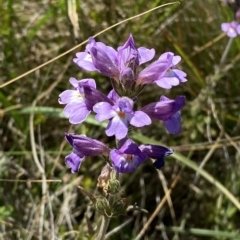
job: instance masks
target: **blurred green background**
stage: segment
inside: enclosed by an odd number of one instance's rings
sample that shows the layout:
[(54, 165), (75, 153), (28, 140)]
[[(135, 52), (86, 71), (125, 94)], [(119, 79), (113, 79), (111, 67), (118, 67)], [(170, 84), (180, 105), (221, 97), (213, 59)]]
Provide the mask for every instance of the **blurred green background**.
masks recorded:
[[(116, 233), (109, 234), (107, 239), (135, 239), (162, 200), (164, 202), (140, 239), (180, 239), (184, 240), (203, 239), (240, 239), (240, 144), (240, 81), (239, 77), (240, 61), (240, 37), (235, 38), (224, 63), (220, 67), (220, 60), (229, 40), (221, 31), (220, 23), (231, 21), (234, 16), (230, 9), (219, 0), (184, 0), (179, 4), (171, 5), (125, 23), (100, 35), (96, 39), (115, 48), (123, 44), (131, 32), (138, 47), (143, 46), (156, 49), (156, 58), (163, 52), (171, 51), (182, 57), (180, 68), (188, 74), (188, 82), (175, 87), (169, 91), (153, 86), (147, 87), (139, 100), (139, 107), (151, 101), (157, 101), (162, 93), (170, 98), (185, 94), (188, 102), (182, 111), (182, 132), (177, 136), (168, 134), (161, 122), (155, 121), (151, 126), (131, 132), (131, 137), (139, 143), (154, 143), (163, 144), (174, 149), (176, 153), (166, 159), (165, 167), (158, 171), (152, 166), (151, 161), (146, 162), (133, 173), (122, 176), (123, 197), (131, 204), (135, 204), (147, 210), (148, 214), (137, 211), (130, 212), (111, 221), (108, 232), (127, 221), (126, 225)], [(104, 164), (101, 158), (85, 159), (78, 174), (71, 174), (65, 165), (64, 158), (71, 150), (64, 140), (63, 132), (83, 133), (113, 146), (114, 139), (106, 137), (103, 127), (98, 125), (92, 116), (81, 126), (72, 126), (62, 115), (63, 106), (58, 105), (58, 95), (71, 86), (68, 81), (71, 76), (79, 79), (91, 77), (96, 80), (98, 88), (106, 94), (111, 88), (110, 81), (99, 74), (85, 72), (72, 62), (76, 52), (85, 50), (83, 46), (65, 56), (0, 89), (0, 239), (87, 239), (87, 218), (94, 228), (99, 221), (99, 216), (91, 206), (90, 201), (78, 189), (79, 184), (92, 193), (97, 194), (97, 179)], [(98, 0), (80, 1), (48, 0), (26, 1), (0, 0), (0, 85), (48, 61), (113, 24), (157, 6), (169, 2), (164, 0), (146, 1), (122, 1)], [(174, 180), (175, 185), (167, 202), (164, 197)]]

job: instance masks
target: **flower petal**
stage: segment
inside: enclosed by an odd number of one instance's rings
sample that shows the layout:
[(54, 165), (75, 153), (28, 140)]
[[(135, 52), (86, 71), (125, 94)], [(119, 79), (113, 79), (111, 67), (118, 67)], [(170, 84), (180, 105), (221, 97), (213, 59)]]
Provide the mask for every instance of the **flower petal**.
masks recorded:
[(173, 63), (170, 65), (174, 66), (178, 64), (181, 60), (181, 57), (177, 55), (175, 56), (174, 57), (174, 53), (170, 52), (166, 52), (162, 54), (159, 58), (159, 60), (172, 59), (171, 62)]
[(107, 102), (112, 105), (113, 105), (113, 102), (105, 95), (93, 87), (85, 85), (83, 85), (85, 100), (86, 105), (89, 110), (92, 110), (94, 105), (100, 102)]
[(227, 32), (230, 27), (230, 23), (222, 23), (221, 26), (221, 28), (223, 32)]
[(116, 112), (112, 109), (112, 105), (108, 104), (110, 103), (105, 102), (102, 102), (95, 104), (93, 108), (93, 110), (96, 114), (95, 118), (96, 118), (97, 121), (101, 122), (105, 120), (113, 118), (116, 114)]
[(164, 146), (156, 145), (146, 144), (142, 144), (144, 145), (140, 145), (139, 148), (142, 152), (148, 155), (148, 157), (155, 159), (157, 159), (156, 160), (153, 165), (157, 168), (159, 169), (160, 168), (163, 166), (164, 166), (164, 158), (169, 155), (173, 153), (173, 150), (165, 147)]
[(140, 110), (144, 112), (149, 116), (149, 117), (165, 121), (169, 119), (172, 115), (179, 111), (185, 104), (186, 99), (184, 96), (180, 96), (173, 100), (166, 98), (168, 97), (162, 96), (158, 102), (151, 103), (145, 106)]
[(83, 102), (83, 97), (79, 94), (78, 90), (66, 90), (59, 95), (59, 100), (58, 100), (60, 104), (65, 104), (72, 103), (76, 102), (74, 103), (79, 103)]
[(77, 64), (78, 66), (87, 71), (95, 71), (97, 70), (93, 63), (92, 58), (90, 54), (86, 52), (79, 52), (76, 54), (76, 58), (73, 59), (73, 62)]
[(84, 159), (84, 157), (81, 157), (78, 153), (72, 152), (72, 153), (66, 156), (65, 161), (66, 165), (70, 168), (72, 173), (77, 173), (80, 167), (82, 162)]
[(85, 156), (95, 156), (107, 154), (109, 153), (109, 148), (103, 143), (95, 139), (90, 138), (83, 135), (71, 134), (65, 133), (65, 137), (67, 141), (71, 144), (74, 149), (78, 154), (78, 155), (82, 157)]
[(150, 123), (152, 122), (150, 117), (145, 113), (141, 111), (136, 111), (130, 121), (130, 124), (136, 127), (142, 127), (148, 125), (152, 124)]
[(179, 112), (176, 113), (169, 118), (168, 120), (164, 121), (164, 124), (169, 133), (174, 134), (178, 134), (181, 130), (181, 117)]
[(118, 139), (122, 139), (126, 136), (128, 132), (127, 121), (125, 121), (117, 116), (115, 116), (109, 123), (106, 130), (106, 134), (107, 136), (111, 136), (116, 135), (114, 136)]
[(68, 118), (69, 118), (69, 122), (73, 124), (78, 124), (83, 122), (87, 117), (90, 113), (90, 112), (87, 108), (85, 104), (86, 103), (78, 103), (75, 102), (67, 104), (63, 111), (64, 115)]
[(109, 93), (107, 97), (114, 103), (118, 102), (117, 101), (120, 97), (119, 96), (113, 88)]
[(157, 60), (151, 64), (146, 68), (141, 71), (137, 77), (136, 82), (139, 84), (149, 84), (154, 83), (155, 80), (160, 78), (164, 75), (171, 65), (171, 60)]
[(110, 157), (113, 165), (115, 169), (118, 173), (130, 173), (136, 170), (139, 165), (146, 160), (147, 156), (146, 154), (142, 153), (141, 153), (138, 155), (130, 155), (122, 153), (119, 151), (115, 149), (110, 152)]
[(139, 65), (143, 64), (153, 59), (155, 55), (155, 51), (154, 49), (150, 49), (143, 47), (139, 47), (138, 50), (140, 57)]
[(159, 79), (154, 82), (160, 87), (166, 89), (170, 89), (173, 87), (171, 86), (175, 86), (179, 85), (179, 81), (177, 77), (163, 77)]
[(69, 80), (69, 81), (74, 88), (77, 88), (78, 86), (79, 81), (73, 77), (72, 76)]
[(95, 45), (91, 47), (90, 52), (92, 59), (94, 65), (98, 71), (104, 75), (109, 77), (111, 78), (118, 77), (119, 73), (119, 71), (114, 61), (115, 60), (110, 58), (112, 57), (108, 55), (107, 54), (104, 50), (100, 48), (96, 45)]
[(175, 74), (176, 77), (177, 75), (178, 80), (181, 82), (186, 82), (187, 80), (185, 77), (188, 75), (184, 72), (178, 69), (174, 69), (172, 70)]

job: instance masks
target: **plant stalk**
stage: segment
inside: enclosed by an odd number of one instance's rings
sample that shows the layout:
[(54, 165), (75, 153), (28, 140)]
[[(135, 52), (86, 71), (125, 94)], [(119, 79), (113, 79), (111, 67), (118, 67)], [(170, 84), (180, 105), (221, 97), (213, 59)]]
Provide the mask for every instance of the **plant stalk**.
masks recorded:
[(105, 215), (102, 217), (102, 220), (99, 230), (97, 238), (97, 240), (104, 240), (105, 238), (106, 232), (110, 222), (110, 217), (109, 217)]

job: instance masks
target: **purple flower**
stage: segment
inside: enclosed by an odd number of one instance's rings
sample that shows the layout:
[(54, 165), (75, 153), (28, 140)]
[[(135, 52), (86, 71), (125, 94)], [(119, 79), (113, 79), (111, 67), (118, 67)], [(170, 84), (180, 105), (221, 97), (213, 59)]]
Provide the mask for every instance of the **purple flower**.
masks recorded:
[(110, 151), (110, 158), (112, 162), (113, 166), (118, 173), (130, 173), (136, 170), (138, 166), (144, 162), (148, 157), (151, 158), (156, 159), (156, 160), (153, 165), (157, 168), (161, 168), (164, 164), (164, 157), (165, 157), (173, 153), (173, 150), (162, 146), (152, 145), (148, 144), (144, 144), (139, 146), (133, 141), (129, 139), (122, 139), (119, 143), (119, 149), (114, 149)]
[(77, 65), (85, 70), (89, 71), (93, 71), (97, 70), (104, 75), (119, 80), (123, 74), (124, 69), (129, 68), (134, 72), (136, 72), (136, 70), (139, 65), (151, 60), (155, 54), (155, 50), (153, 49), (150, 50), (144, 47), (136, 48), (132, 35), (131, 34), (129, 38), (124, 45), (119, 47), (117, 51), (111, 47), (107, 46), (101, 42), (97, 42), (92, 38), (89, 39), (89, 43), (86, 47), (86, 52), (81, 52), (76, 54), (76, 56), (73, 60)]
[(136, 84), (139, 85), (152, 84), (158, 79), (159, 79), (164, 76), (167, 71), (170, 67), (172, 63), (171, 59), (158, 59), (152, 63), (147, 67), (140, 72), (136, 78)]
[(110, 92), (109, 96), (116, 100), (113, 105), (108, 102), (100, 102), (93, 106), (93, 110), (96, 114), (95, 119), (100, 122), (106, 120), (110, 120), (108, 125), (106, 131), (107, 136), (111, 136), (115, 135), (117, 139), (122, 139), (127, 136), (128, 131), (128, 127), (129, 123), (136, 127), (140, 127), (151, 124), (151, 120), (147, 114), (142, 111), (133, 111), (133, 100), (127, 97), (123, 97), (119, 98), (116, 93)]
[(59, 103), (62, 104), (67, 104), (63, 111), (64, 115), (68, 118), (69, 118), (69, 122), (73, 124), (78, 124), (84, 121), (87, 117), (91, 111), (90, 107), (86, 105), (85, 98), (85, 93), (83, 87), (86, 86), (91, 86), (92, 88), (96, 88), (96, 84), (94, 80), (92, 79), (84, 79), (79, 81), (74, 78), (70, 78), (70, 82), (74, 88), (74, 90), (66, 90), (59, 95)]
[(227, 36), (231, 38), (233, 38), (237, 36), (237, 34), (240, 34), (240, 25), (235, 21), (233, 21), (229, 23), (223, 23), (221, 24), (221, 28), (223, 32), (226, 32)]
[[(118, 47), (118, 55), (117, 53), (118, 61), (118, 67), (120, 71), (120, 78), (122, 83), (124, 84), (125, 81), (130, 81), (130, 82), (134, 81), (134, 76), (138, 67), (140, 63), (140, 55), (136, 46), (133, 38), (131, 34), (130, 36), (126, 43), (122, 46)], [(132, 79), (125, 78), (129, 75), (130, 76), (132, 76)], [(130, 73), (126, 75), (124, 74), (127, 72), (131, 72), (131, 75)]]
[(142, 111), (152, 118), (164, 121), (165, 126), (170, 133), (172, 134), (176, 134), (180, 132), (181, 126), (181, 117), (179, 111), (185, 104), (185, 100), (186, 100), (184, 96), (180, 96), (173, 100), (169, 99), (165, 96), (161, 96), (160, 100), (157, 102), (151, 103), (143, 107), (141, 110)]
[(118, 173), (130, 173), (136, 170), (138, 166), (146, 160), (148, 156), (146, 153), (141, 152), (136, 143), (129, 139), (124, 140), (126, 141), (121, 141), (120, 144), (121, 145), (119, 149), (114, 149), (110, 151), (110, 156), (113, 166)]
[(146, 144), (142, 144), (144, 145), (140, 145), (139, 148), (142, 152), (147, 154), (148, 156), (148, 157), (152, 158), (156, 160), (153, 165), (158, 169), (159, 169), (164, 166), (164, 158), (167, 156), (172, 154), (173, 152), (173, 150), (162, 146), (156, 145)]
[(186, 76), (188, 75), (184, 72), (180, 70), (176, 69), (176, 65), (181, 61), (181, 57), (179, 56), (174, 56), (174, 53), (170, 52), (166, 52), (159, 57), (159, 61), (165, 61), (163, 60), (169, 61), (171, 62), (170, 66), (163, 76), (161, 76), (157, 79), (154, 81), (158, 86), (163, 88), (168, 89), (172, 88), (172, 86), (176, 86), (179, 85), (180, 82), (185, 82), (187, 81)]
[(117, 51), (111, 47), (107, 46), (104, 44), (100, 42), (96, 42), (93, 38), (89, 38), (89, 44), (87, 44), (85, 52), (80, 52), (76, 54), (76, 58), (72, 60), (80, 67), (87, 71), (97, 71), (109, 77), (113, 77), (114, 75), (118, 74), (117, 63), (116, 65), (117, 59)]
[(85, 102), (89, 109), (93, 110), (93, 106), (97, 103), (102, 102), (108, 102), (108, 103), (113, 105), (114, 104), (112, 100), (110, 99), (104, 94), (99, 91), (95, 88), (91, 86), (85, 85), (83, 87), (85, 95)]
[(84, 159), (85, 156), (95, 156), (107, 154), (111, 151), (110, 150), (106, 145), (99, 141), (94, 139), (89, 138), (84, 135), (67, 134), (66, 132), (65, 137), (66, 139), (73, 148), (72, 153), (66, 156), (65, 161), (66, 165), (70, 168), (72, 173), (76, 173), (79, 169), (81, 164)]
[[(130, 36), (124, 45), (119, 47), (117, 51), (110, 47), (100, 42), (96, 42), (93, 38), (89, 38), (89, 43), (86, 47), (86, 52), (77, 53), (76, 58), (72, 59), (78, 66), (88, 71), (94, 71), (96, 70), (102, 74), (111, 78), (113, 87), (118, 94), (122, 95), (135, 96), (141, 92), (144, 84), (151, 84), (163, 77), (173, 64), (173, 53), (168, 53), (169, 57), (161, 58), (155, 61), (142, 71), (137, 70), (140, 65), (149, 61), (152, 60), (155, 54), (155, 50), (142, 47), (137, 48), (134, 42), (132, 35)], [(174, 73), (179, 80), (183, 82), (186, 81), (186, 74), (179, 70), (174, 71)], [(164, 88), (168, 88), (170, 87), (165, 83)], [(170, 79), (172, 83), (174, 80)], [(171, 82), (169, 86), (172, 86)]]

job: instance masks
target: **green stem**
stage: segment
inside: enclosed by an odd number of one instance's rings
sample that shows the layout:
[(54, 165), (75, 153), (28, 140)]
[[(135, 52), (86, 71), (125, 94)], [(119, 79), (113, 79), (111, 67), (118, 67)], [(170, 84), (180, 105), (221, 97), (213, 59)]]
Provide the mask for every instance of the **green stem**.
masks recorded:
[(109, 217), (105, 215), (104, 215), (102, 219), (102, 220), (99, 230), (97, 238), (97, 240), (104, 240), (105, 238), (106, 232), (110, 222), (110, 217)]
[[(103, 215), (100, 227), (99, 228), (98, 234), (97, 236), (97, 240), (104, 240), (105, 238), (106, 232), (108, 228), (110, 222), (111, 216), (107, 216), (106, 214), (104, 215)], [(109, 194), (108, 199), (109, 205), (111, 209), (114, 201), (114, 196)], [(117, 172), (113, 171), (111, 175), (111, 179), (116, 179), (120, 176), (119, 175)]]

